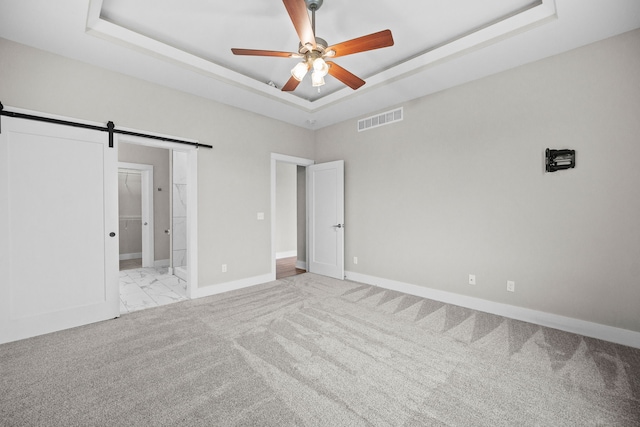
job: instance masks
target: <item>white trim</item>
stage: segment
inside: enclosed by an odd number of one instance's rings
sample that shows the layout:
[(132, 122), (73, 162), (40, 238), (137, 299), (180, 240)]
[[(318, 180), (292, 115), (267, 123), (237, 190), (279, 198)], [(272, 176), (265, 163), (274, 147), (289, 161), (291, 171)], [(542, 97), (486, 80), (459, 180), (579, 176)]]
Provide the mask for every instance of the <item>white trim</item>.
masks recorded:
[(434, 289), (422, 286), (347, 271), (345, 273), (348, 280), (363, 283), (443, 302), (510, 318), (560, 330), (633, 347), (640, 348), (640, 332), (623, 329), (559, 315), (490, 301), (477, 298)]
[(187, 284), (186, 293), (189, 298), (193, 298), (198, 288), (198, 191), (198, 149), (186, 150), (187, 158), (187, 217), (186, 222), (187, 244), (187, 265), (183, 267), (187, 268)]
[(294, 164), (302, 166), (308, 166), (316, 163), (314, 160), (298, 157), (281, 154), (275, 153), (271, 153), (271, 159), (274, 160), (286, 163)]
[(155, 260), (153, 264), (154, 267), (157, 268), (169, 267), (170, 265), (170, 260), (168, 259), (164, 259), (162, 260)]
[(185, 281), (188, 281), (188, 269), (184, 266), (177, 266), (172, 269), (172, 274), (181, 279)]
[(307, 265), (306, 261), (297, 260), (295, 266), (296, 268), (305, 270), (307, 269)]
[(135, 253), (119, 254), (119, 260), (128, 260), (142, 258), (142, 252), (138, 252), (140, 253)]
[(297, 250), (294, 250), (292, 251), (276, 252), (276, 259), (288, 258), (297, 256)]
[(297, 157), (275, 153), (271, 153), (271, 198), (270, 202), (271, 222), (271, 258), (272, 262), (271, 273), (269, 276), (269, 281), (272, 281), (276, 280), (276, 260), (277, 258), (275, 245), (276, 237), (275, 235), (276, 231), (276, 170), (278, 161), (306, 167), (315, 164), (314, 160)]
[(191, 298), (200, 298), (219, 294), (235, 290), (246, 288), (273, 281), (271, 278), (271, 274), (263, 274), (265, 275), (256, 276), (238, 280), (204, 287), (195, 289)]

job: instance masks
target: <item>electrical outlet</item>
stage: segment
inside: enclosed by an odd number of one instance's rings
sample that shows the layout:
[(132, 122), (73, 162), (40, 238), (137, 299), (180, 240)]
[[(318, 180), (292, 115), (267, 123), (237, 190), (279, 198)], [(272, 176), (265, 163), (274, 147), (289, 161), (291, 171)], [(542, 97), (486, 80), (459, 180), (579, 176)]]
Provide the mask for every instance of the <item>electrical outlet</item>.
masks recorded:
[(354, 256), (353, 259), (353, 264), (358, 264), (358, 257)]
[(469, 285), (476, 285), (476, 276), (473, 274), (469, 274)]
[(264, 212), (258, 212), (257, 215), (257, 220), (264, 220), (265, 218)]
[(507, 291), (511, 292), (515, 292), (515, 282), (513, 281), (507, 281)]
[(227, 264), (222, 264), (221, 271), (224, 273), (228, 272), (227, 271)]

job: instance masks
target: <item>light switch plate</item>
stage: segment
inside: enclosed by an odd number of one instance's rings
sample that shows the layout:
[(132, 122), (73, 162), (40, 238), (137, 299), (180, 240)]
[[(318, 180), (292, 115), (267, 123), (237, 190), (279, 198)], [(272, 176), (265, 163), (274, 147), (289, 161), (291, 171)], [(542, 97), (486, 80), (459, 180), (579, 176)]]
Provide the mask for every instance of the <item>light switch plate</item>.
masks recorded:
[(257, 220), (264, 220), (265, 216), (264, 217), (264, 212), (258, 212), (257, 215)]

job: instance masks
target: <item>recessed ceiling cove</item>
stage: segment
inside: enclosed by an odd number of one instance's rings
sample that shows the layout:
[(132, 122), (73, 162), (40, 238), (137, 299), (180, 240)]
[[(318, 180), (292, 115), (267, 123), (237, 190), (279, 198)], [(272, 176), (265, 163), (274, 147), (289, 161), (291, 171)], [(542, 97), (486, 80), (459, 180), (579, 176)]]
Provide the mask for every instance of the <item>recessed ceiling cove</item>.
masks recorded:
[[(250, 79), (254, 88), (264, 85), (266, 93), (273, 95), (272, 87), (281, 88), (290, 80), (292, 68), (299, 62), (300, 58), (242, 57), (231, 54), (231, 49), (239, 47), (298, 53), (300, 41), (282, 0), (253, 0), (230, 2), (213, 2), (209, 0), (136, 0), (103, 0), (99, 12), (99, 19), (127, 30), (133, 34), (105, 27), (93, 29), (107, 32), (141, 48), (149, 50), (190, 67), (204, 66), (209, 72), (243, 85)], [(386, 0), (370, 0), (366, 2), (325, 0), (315, 14), (316, 35), (330, 45), (387, 29), (393, 33), (394, 47), (340, 57), (339, 65), (367, 81), (367, 85), (374, 86), (390, 78), (397, 78), (422, 67), (520, 30), (547, 18), (555, 13), (552, 3), (539, 0), (487, 0), (480, 2), (476, 0), (429, 0), (394, 2)], [(332, 100), (352, 94), (342, 81), (330, 75), (325, 78), (325, 85), (318, 87), (312, 86), (310, 73), (294, 90), (281, 95), (313, 110), (313, 105), (330, 96)], [(300, 2), (306, 10), (305, 0), (293, 0)], [(203, 60), (216, 67), (206, 67)]]

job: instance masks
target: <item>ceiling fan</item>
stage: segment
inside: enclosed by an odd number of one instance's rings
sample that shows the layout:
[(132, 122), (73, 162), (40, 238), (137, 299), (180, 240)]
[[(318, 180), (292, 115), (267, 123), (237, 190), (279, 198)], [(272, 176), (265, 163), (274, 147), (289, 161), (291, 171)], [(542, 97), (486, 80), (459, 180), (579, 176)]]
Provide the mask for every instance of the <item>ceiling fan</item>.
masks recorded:
[[(291, 77), (283, 87), (281, 91), (294, 91), (309, 70), (312, 70), (312, 86), (317, 87), (325, 85), (324, 76), (329, 74), (354, 90), (364, 85), (365, 81), (331, 61), (326, 61), (325, 58), (332, 58), (392, 46), (394, 43), (390, 29), (385, 30), (329, 46), (325, 40), (315, 36), (315, 13), (321, 6), (324, 0), (282, 0), (285, 6), (300, 40), (298, 52), (288, 52), (264, 50), (231, 48), (233, 54), (238, 55), (283, 57), (288, 58), (301, 58), (302, 62), (298, 63), (291, 71)], [(311, 22), (307, 10), (308, 8), (312, 13)]]

